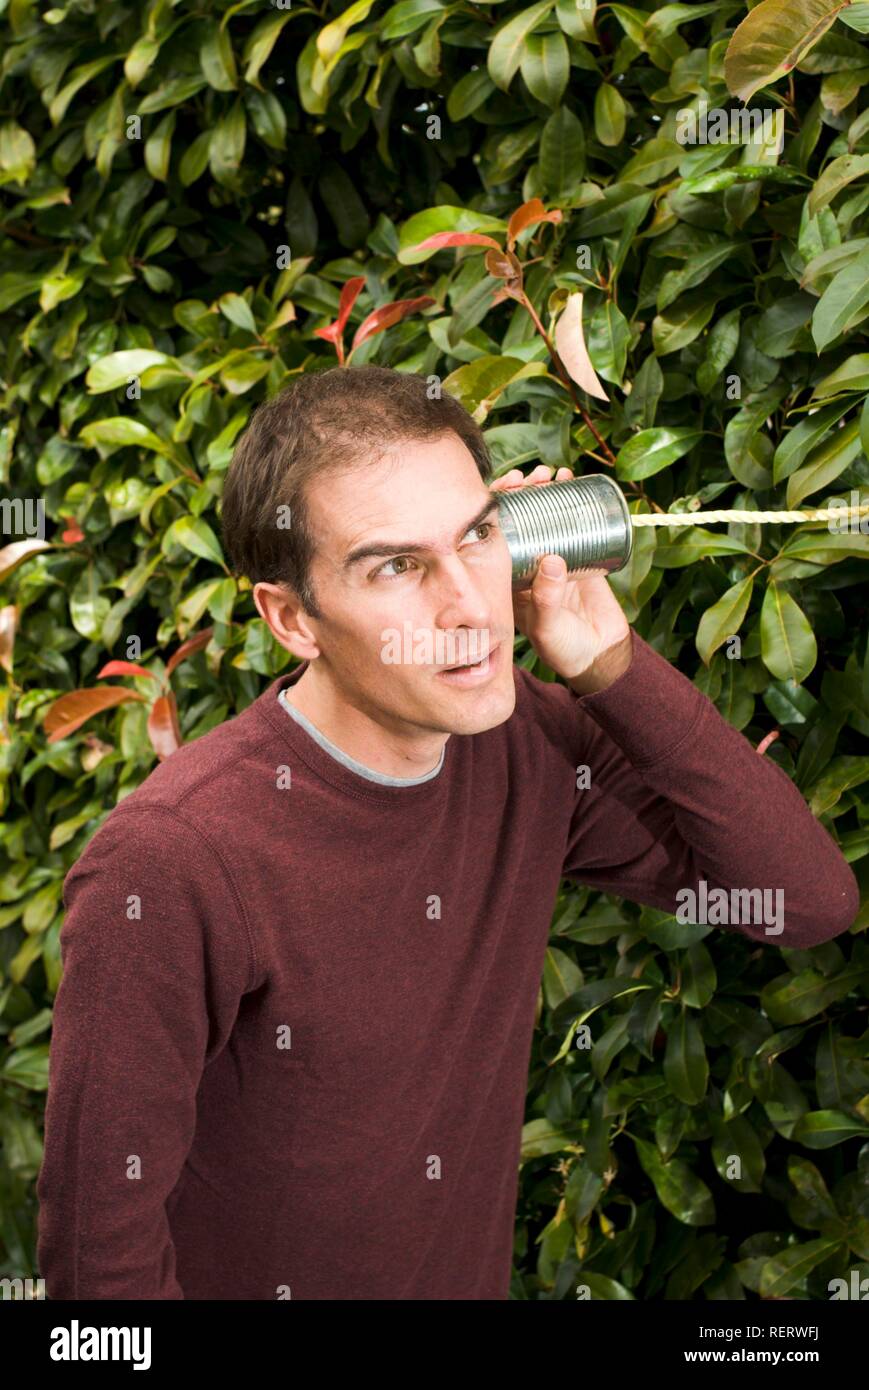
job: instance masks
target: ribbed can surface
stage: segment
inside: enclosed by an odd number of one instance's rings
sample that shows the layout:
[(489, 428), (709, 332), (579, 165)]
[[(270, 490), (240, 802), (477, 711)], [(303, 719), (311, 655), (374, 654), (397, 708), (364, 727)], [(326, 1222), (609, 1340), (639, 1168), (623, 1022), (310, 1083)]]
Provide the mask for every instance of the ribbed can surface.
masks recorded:
[(512, 557), (513, 588), (530, 587), (539, 559), (545, 554), (552, 553), (564, 556), (569, 574), (598, 569), (612, 574), (623, 568), (630, 558), (633, 532), (630, 514), (625, 497), (616, 483), (606, 475), (597, 474), (543, 485), (531, 485), (499, 494), (500, 523)]

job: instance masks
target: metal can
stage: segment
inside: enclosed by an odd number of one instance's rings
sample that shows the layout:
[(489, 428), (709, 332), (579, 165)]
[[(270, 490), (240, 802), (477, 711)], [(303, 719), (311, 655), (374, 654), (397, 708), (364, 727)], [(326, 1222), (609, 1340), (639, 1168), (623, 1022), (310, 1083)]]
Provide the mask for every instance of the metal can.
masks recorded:
[(543, 555), (551, 553), (563, 556), (570, 575), (596, 570), (612, 573), (624, 568), (630, 558), (633, 535), (632, 520), (625, 497), (618, 485), (608, 475), (595, 474), (542, 485), (533, 484), (498, 494), (500, 523), (512, 557), (512, 582), (514, 588), (528, 588), (532, 583), (538, 562)]

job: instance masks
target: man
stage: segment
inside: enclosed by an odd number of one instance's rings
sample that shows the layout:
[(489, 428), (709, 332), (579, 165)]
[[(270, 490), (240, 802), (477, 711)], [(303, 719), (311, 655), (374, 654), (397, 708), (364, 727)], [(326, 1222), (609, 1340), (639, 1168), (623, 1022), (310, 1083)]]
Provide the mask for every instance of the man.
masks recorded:
[[(568, 580), (563, 559), (540, 567), (530, 593), (514, 597), (482, 433), (453, 398), (430, 399), (425, 380), (374, 366), (312, 373), (255, 412), (226, 478), (221, 524), (234, 568), (252, 579), (255, 605), (279, 643), (301, 661), (239, 715), (171, 756), (114, 810), (67, 878), (62, 979), (55, 1010), (44, 1164), (40, 1174), (40, 1267), (50, 1298), (223, 1299), (503, 1299), (508, 1295), (523, 1111), (535, 1009), (553, 906), (561, 876), (673, 912), (683, 890), (775, 890), (784, 893), (784, 921), (748, 920), (727, 927), (769, 946), (810, 947), (847, 930), (860, 905), (854, 874), (787, 776), (722, 719), (709, 699), (629, 628), (603, 574)], [(545, 683), (512, 665), (515, 622), (561, 681)]]

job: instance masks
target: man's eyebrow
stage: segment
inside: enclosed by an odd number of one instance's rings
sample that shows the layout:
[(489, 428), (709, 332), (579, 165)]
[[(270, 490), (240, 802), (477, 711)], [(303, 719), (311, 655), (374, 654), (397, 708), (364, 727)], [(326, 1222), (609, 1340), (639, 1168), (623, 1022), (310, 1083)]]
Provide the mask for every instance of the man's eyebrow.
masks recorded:
[[(435, 548), (431, 543), (415, 541), (400, 543), (375, 540), (356, 547), (349, 552), (343, 561), (342, 568), (345, 572), (364, 559), (376, 556), (389, 558), (401, 555), (417, 553)], [(494, 495), (475, 517), (457, 533), (455, 540), (461, 539), (467, 532), (490, 518), (499, 505), (499, 498)]]

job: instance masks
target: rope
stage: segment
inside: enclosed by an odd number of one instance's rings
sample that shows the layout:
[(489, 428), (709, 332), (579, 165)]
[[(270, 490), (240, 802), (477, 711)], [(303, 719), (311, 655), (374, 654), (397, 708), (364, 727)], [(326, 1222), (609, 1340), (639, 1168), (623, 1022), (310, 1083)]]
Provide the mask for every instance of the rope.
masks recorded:
[(820, 521), (869, 514), (869, 503), (854, 507), (772, 511), (730, 510), (712, 510), (681, 514), (655, 513), (632, 513), (631, 519), (634, 526), (657, 526), (676, 527), (698, 525), (707, 522), (721, 522), (770, 523)]

